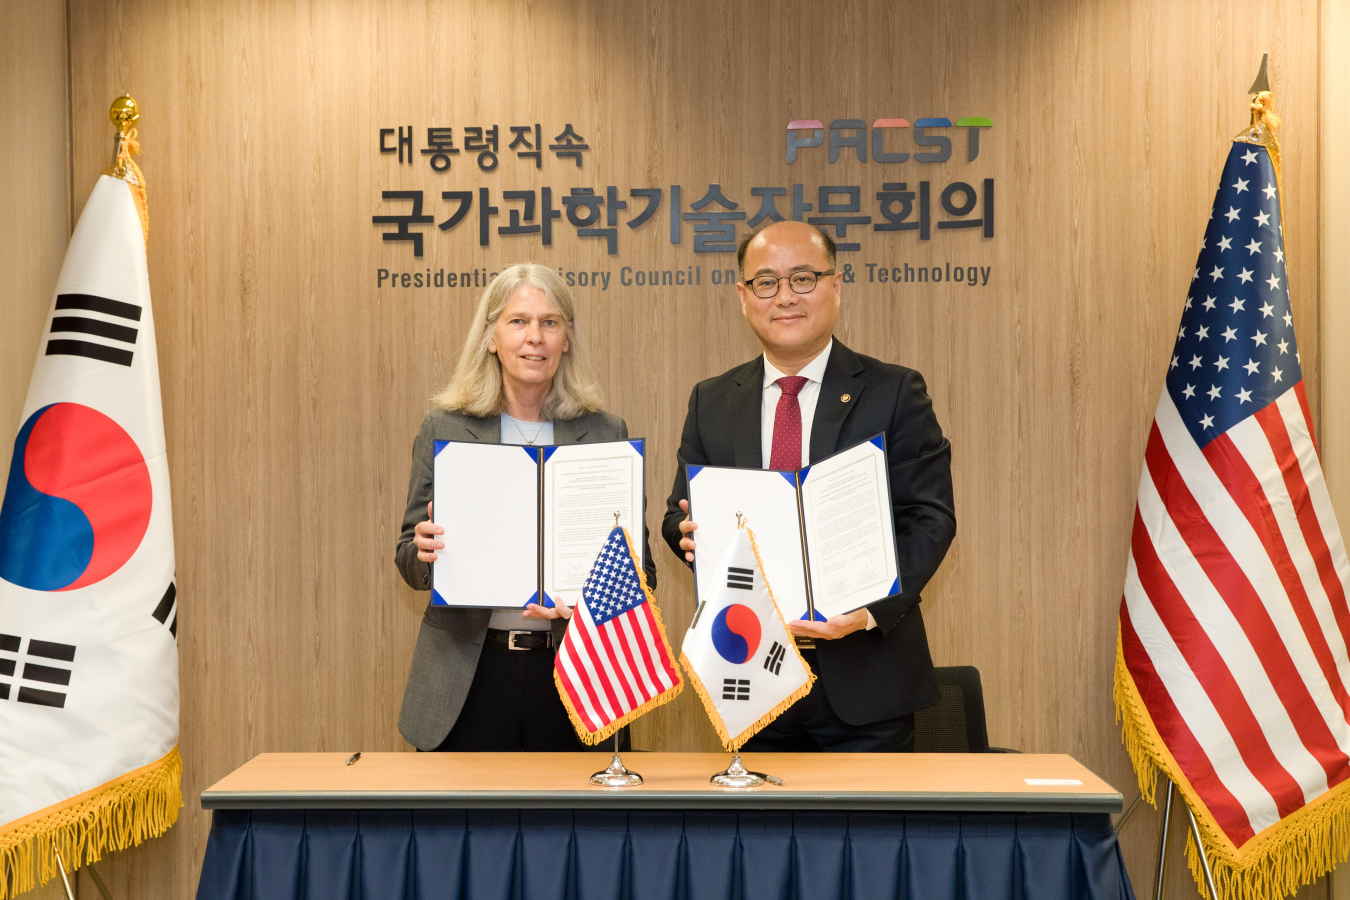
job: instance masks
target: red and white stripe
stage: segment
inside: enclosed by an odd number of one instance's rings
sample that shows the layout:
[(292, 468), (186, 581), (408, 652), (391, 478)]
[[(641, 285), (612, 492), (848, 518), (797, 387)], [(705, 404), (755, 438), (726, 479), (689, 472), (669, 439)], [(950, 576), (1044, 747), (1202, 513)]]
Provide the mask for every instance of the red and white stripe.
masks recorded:
[(1146, 450), (1121, 613), (1124, 659), (1156, 729), (1222, 830), (1237, 847), (1350, 777), (1350, 615), (1346, 595), (1350, 567), (1317, 458), (1303, 383), (1299, 382), (1270, 404), (1200, 449), (1164, 389)]
[(648, 602), (644, 602), (600, 626), (596, 626), (584, 599), (576, 607), (564, 641), (555, 659), (555, 670), (576, 711), (589, 731), (595, 733), (677, 686), (679, 677), (665, 643), (662, 639)]

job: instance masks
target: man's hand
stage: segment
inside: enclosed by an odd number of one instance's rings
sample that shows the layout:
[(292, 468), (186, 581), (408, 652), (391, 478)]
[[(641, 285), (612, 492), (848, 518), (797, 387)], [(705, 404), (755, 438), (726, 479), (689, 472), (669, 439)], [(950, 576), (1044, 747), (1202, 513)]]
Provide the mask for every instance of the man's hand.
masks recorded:
[(692, 563), (694, 559), (695, 542), (690, 535), (699, 528), (688, 515), (689, 511), (689, 504), (687, 500), (679, 500), (680, 509), (686, 514), (686, 519), (679, 523), (679, 528), (682, 535), (679, 545), (684, 554), (686, 561)]
[(828, 640), (841, 638), (856, 631), (865, 629), (868, 623), (868, 611), (864, 608), (842, 615), (832, 616), (824, 622), (796, 620), (787, 623), (792, 635)]

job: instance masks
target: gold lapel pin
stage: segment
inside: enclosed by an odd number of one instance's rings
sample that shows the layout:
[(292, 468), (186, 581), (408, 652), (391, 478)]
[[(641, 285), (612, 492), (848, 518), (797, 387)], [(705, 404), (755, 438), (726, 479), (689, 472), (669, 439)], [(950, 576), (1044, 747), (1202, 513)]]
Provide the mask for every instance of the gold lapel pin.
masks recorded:
[(847, 393), (841, 395), (840, 400), (845, 403), (849, 402), (851, 399), (851, 395)]

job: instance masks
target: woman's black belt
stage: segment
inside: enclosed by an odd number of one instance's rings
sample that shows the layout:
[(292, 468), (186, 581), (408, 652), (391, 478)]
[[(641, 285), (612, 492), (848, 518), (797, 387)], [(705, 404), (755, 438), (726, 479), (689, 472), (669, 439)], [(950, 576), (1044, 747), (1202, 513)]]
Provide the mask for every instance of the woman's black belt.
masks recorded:
[(553, 647), (553, 636), (551, 630), (503, 630), (488, 628), (487, 633), (487, 640), (494, 643), (503, 644), (512, 650), (522, 650), (545, 649)]

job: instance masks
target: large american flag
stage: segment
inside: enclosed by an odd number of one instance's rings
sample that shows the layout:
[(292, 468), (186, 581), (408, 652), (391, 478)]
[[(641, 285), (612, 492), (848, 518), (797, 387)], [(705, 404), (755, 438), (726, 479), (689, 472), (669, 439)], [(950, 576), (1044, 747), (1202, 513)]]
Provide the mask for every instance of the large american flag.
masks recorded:
[(647, 591), (638, 560), (624, 528), (613, 528), (585, 583), (562, 644), (555, 657), (555, 679), (565, 706), (583, 742), (596, 743), (647, 711), (676, 697), (684, 685), (654, 602)]
[(1323, 480), (1293, 326), (1282, 232), (1279, 181), (1268, 149), (1239, 137), (1229, 152), (1191, 283), (1145, 454), (1121, 610), (1117, 694), (1141, 784), (1160, 771), (1177, 783), (1198, 818), (1221, 894), (1276, 896), (1334, 863), (1332, 827), (1345, 828), (1345, 784), (1350, 772), (1350, 615), (1345, 597), (1350, 567)]

